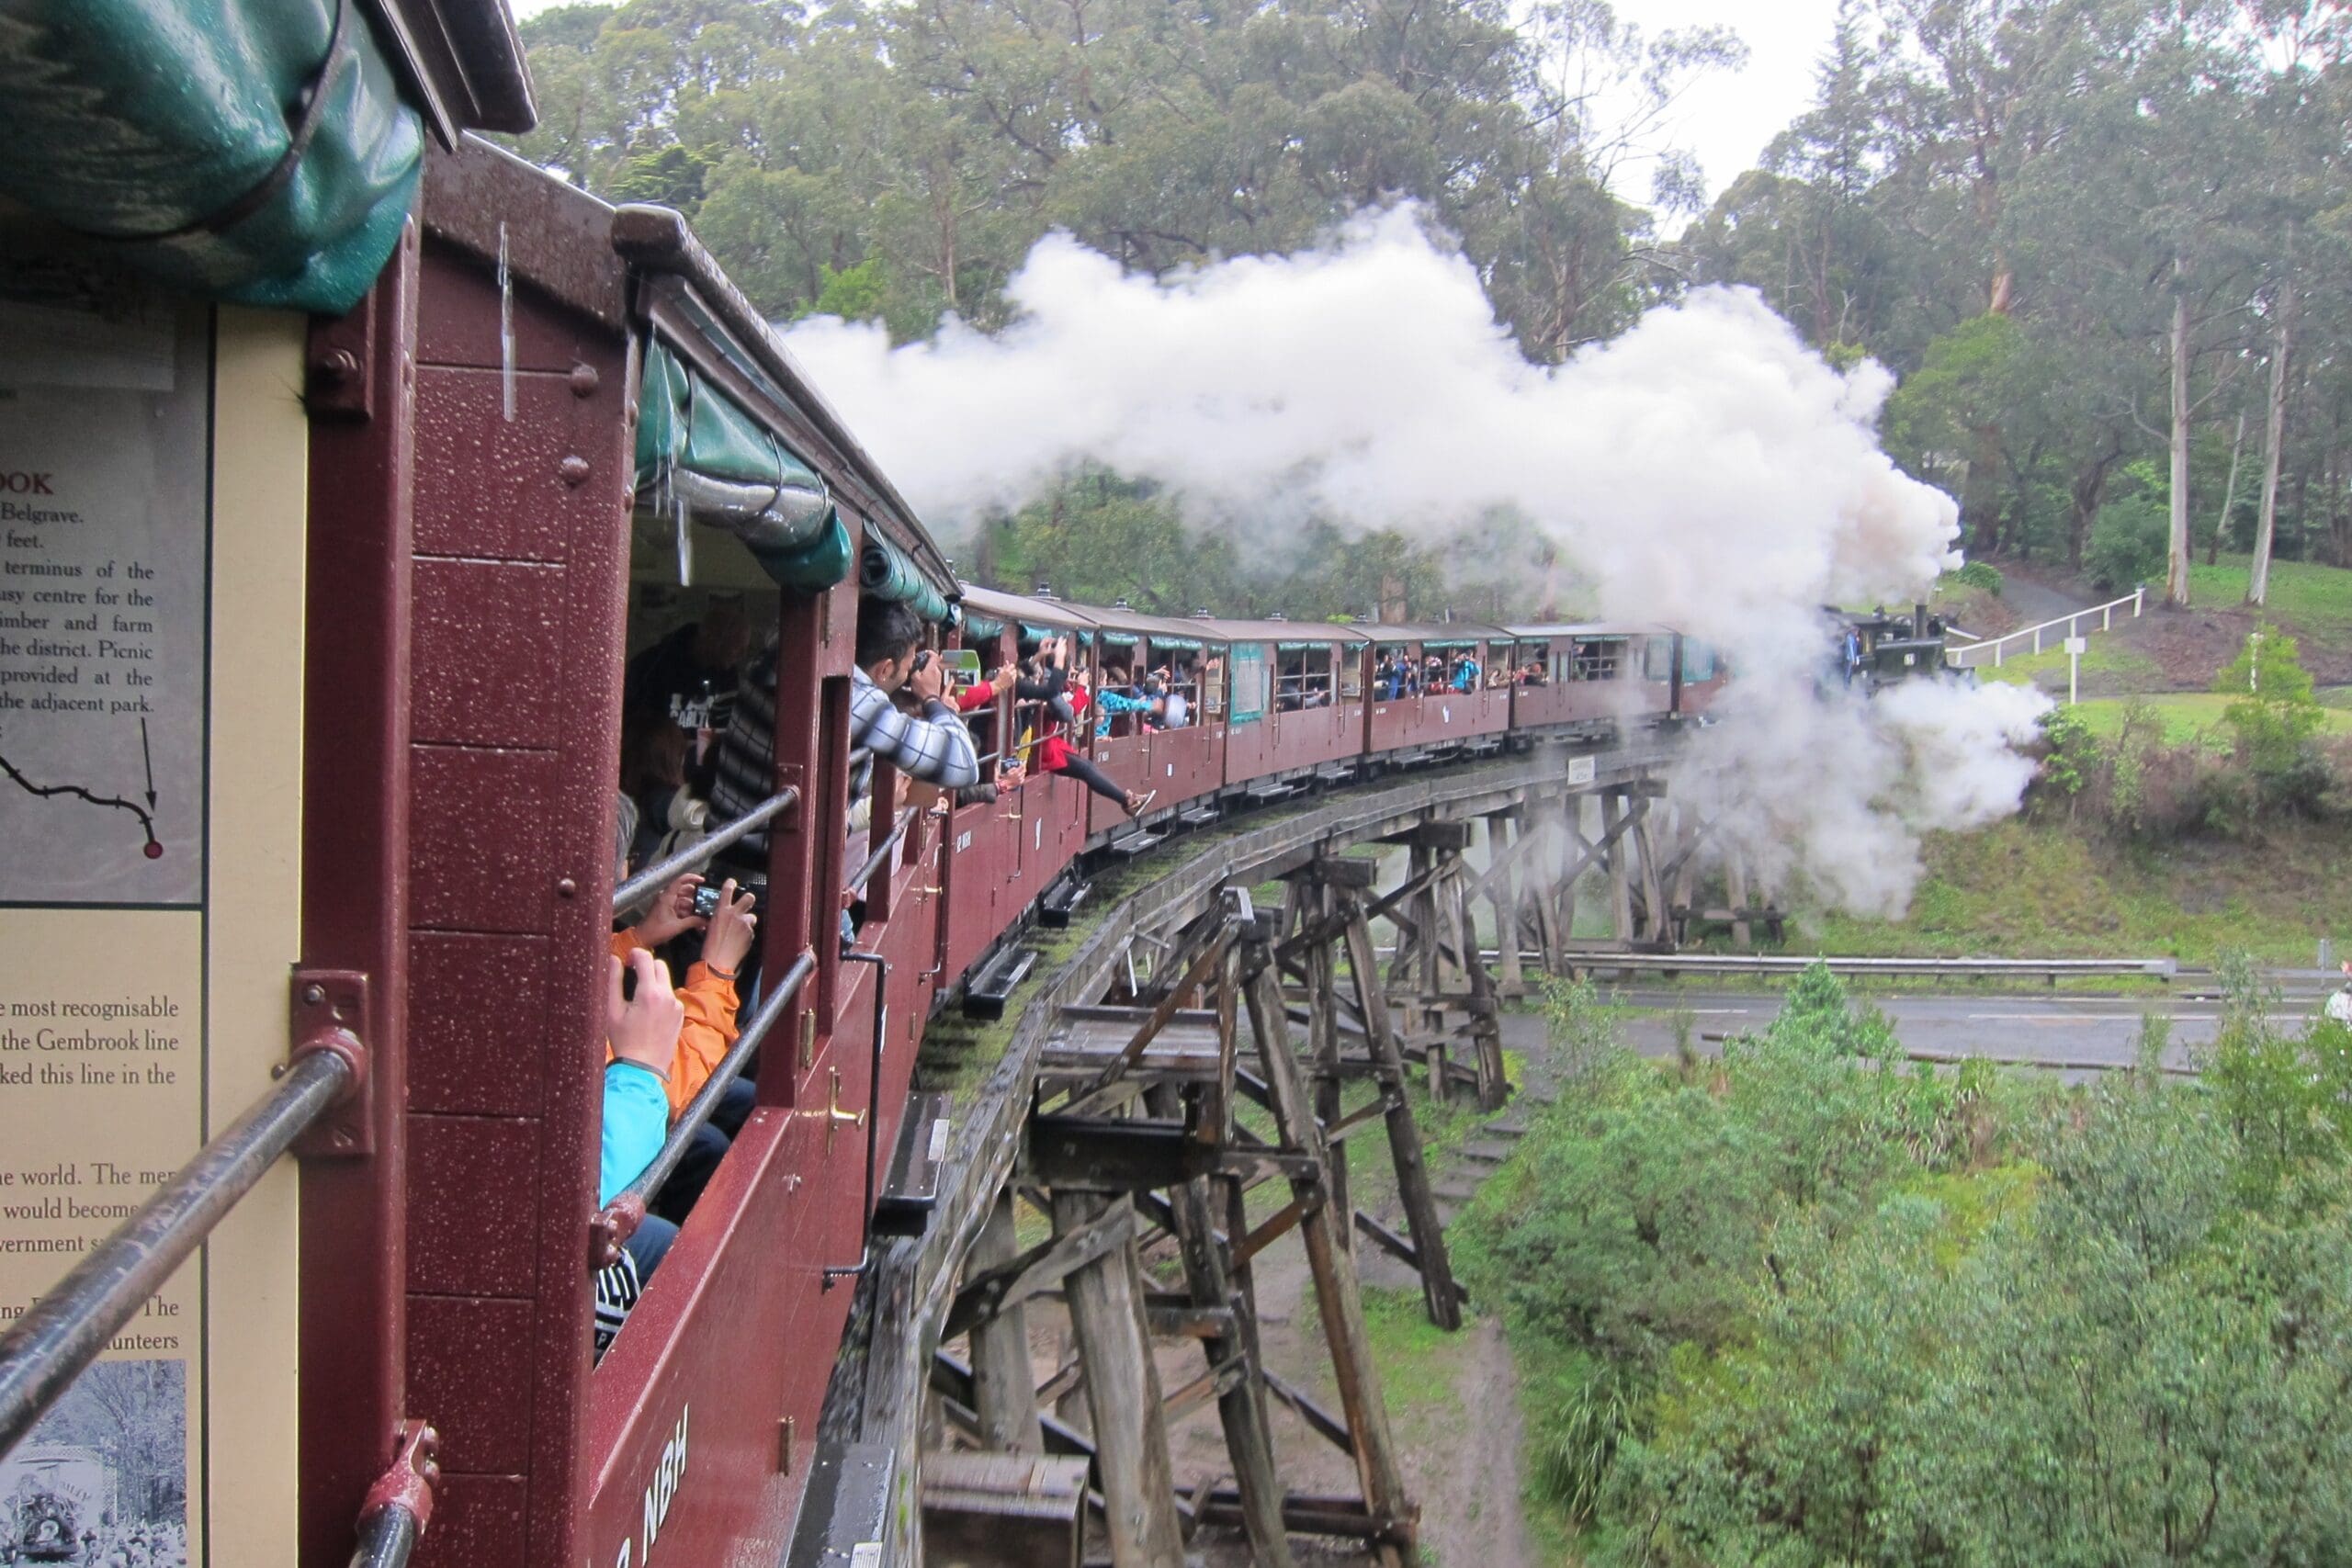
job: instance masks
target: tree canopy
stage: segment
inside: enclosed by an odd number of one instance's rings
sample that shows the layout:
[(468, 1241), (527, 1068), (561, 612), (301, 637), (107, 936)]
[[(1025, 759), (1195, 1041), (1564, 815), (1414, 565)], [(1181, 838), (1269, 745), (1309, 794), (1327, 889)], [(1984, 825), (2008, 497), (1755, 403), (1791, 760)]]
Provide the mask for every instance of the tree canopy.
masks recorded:
[[(1883, 433), (1899, 462), (1961, 497), (1969, 549), (2084, 563), (2103, 511), (2119, 501), (2159, 511), (2176, 599), (2193, 549), (2258, 548), (2252, 596), (2263, 594), (2267, 552), (2352, 563), (2352, 306), (2344, 285), (2352, 243), (2345, 131), (2352, 11), (2319, 0), (1842, 0), (1811, 105), (1707, 206), (1705, 175), (1662, 134), (1675, 102), (1743, 62), (1739, 40), (1718, 31), (1645, 34), (1601, 0), (635, 0), (553, 9), (523, 24), (545, 116), (520, 150), (608, 197), (679, 207), (754, 301), (779, 320), (818, 311), (884, 323), (899, 341), (928, 336), (950, 312), (986, 330), (1006, 320), (1005, 283), (1039, 236), (1056, 229), (1153, 276), (1228, 255), (1297, 252), (1360, 209), (1410, 199), (1458, 238), (1502, 321), (1532, 361), (1555, 364), (1696, 284), (1753, 287), (1835, 362), (1873, 355), (1902, 377)], [(1128, 486), (1111, 516), (1104, 475), (1073, 475), (1060, 491), (985, 533), (977, 564), (1072, 580), (1091, 569), (1055, 551), (1081, 518), (1098, 532), (1176, 527), (1169, 501)], [(1375, 581), (1331, 585), (1346, 604), (1402, 593), (1414, 610), (1538, 611), (1561, 590), (1519, 567), (1468, 582), (1447, 564), (1461, 552), (1389, 538)], [(1290, 572), (1215, 551), (1137, 590), (1238, 608)]]

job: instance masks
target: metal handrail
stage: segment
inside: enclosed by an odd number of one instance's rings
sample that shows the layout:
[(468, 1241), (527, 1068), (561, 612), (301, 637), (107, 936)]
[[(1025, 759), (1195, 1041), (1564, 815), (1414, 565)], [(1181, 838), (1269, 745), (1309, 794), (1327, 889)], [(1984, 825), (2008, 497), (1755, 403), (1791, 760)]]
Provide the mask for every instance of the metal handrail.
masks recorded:
[(624, 1206), (632, 1205), (638, 1214), (677, 1167), (694, 1135), (708, 1122), (718, 1104), (810, 975), (816, 964), (813, 952), (805, 949), (776, 984), (763, 998), (760, 1007), (702, 1087), (677, 1117), (656, 1156), (605, 1208), (605, 1215), (617, 1219)]
[(377, 1509), (363, 1519), (357, 1531), (357, 1541), (349, 1562), (349, 1568), (407, 1568), (423, 1531), (419, 1517), (407, 1506), (393, 1503)]
[(2112, 615), (2118, 608), (2130, 604), (2132, 618), (2144, 614), (2144, 586), (2127, 595), (1996, 637), (1976, 640), (1961, 649), (1948, 649), (1946, 660), (1956, 668), (1971, 668), (1982, 663), (1984, 650), (1991, 649), (1991, 663), (1999, 668), (2005, 660), (2005, 645), (2015, 640), (2031, 638), (2033, 654), (2043, 651), (2043, 634), (2063, 626), (2068, 637), (2079, 635), (2079, 623), (2088, 616), (2099, 616), (2100, 631), (2111, 629)]
[(902, 840), (920, 808), (910, 805), (900, 812), (893, 828), (873, 850), (865, 863), (845, 886), (845, 891), (854, 894), (862, 894), (869, 882), (882, 868)]
[(889, 962), (884, 955), (871, 951), (851, 950), (842, 954), (843, 961), (869, 964), (876, 967), (865, 1131), (867, 1139), (865, 1164), (865, 1190), (860, 1224), (864, 1240), (859, 1259), (853, 1265), (827, 1265), (821, 1269), (820, 1289), (831, 1290), (840, 1280), (857, 1277), (865, 1271), (872, 1262), (872, 1217), (875, 1205), (879, 1112), (878, 1093), (888, 1018)]
[(0, 1337), (0, 1456), (13, 1450), (72, 1383), (284, 1153), (356, 1084), (356, 1065), (337, 1051), (318, 1049), (300, 1055), (261, 1099), (195, 1156)]
[(706, 866), (718, 852), (780, 814), (798, 800), (798, 789), (788, 786), (684, 849), (624, 881), (614, 890), (612, 907), (615, 913), (626, 910), (681, 875)]

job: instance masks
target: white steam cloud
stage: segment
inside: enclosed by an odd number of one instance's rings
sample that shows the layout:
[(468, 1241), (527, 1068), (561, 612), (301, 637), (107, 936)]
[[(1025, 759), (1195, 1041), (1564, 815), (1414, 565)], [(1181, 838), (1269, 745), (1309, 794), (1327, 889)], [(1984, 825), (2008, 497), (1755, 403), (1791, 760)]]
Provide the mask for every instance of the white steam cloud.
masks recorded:
[(1936, 688), (1869, 705), (1819, 697), (1823, 604), (1910, 603), (1956, 558), (1957, 510), (1951, 498), (1902, 474), (1878, 448), (1871, 425), (1893, 381), (1877, 365), (1834, 370), (1750, 291), (1702, 289), (1554, 368), (1529, 364), (1501, 326), (1465, 258), (1434, 243), (1413, 209), (1361, 218), (1325, 250), (1286, 257), (1236, 258), (1163, 280), (1131, 275), (1064, 235), (1042, 240), (1008, 288), (1018, 319), (994, 337), (951, 321), (933, 341), (892, 348), (881, 329), (820, 318), (791, 328), (786, 343), (920, 512), (945, 523), (1022, 503), (1080, 461), (1166, 484), (1202, 522), (1261, 533), (1309, 511), (1360, 525), (1438, 534), (1502, 506), (1525, 515), (1597, 584), (1608, 617), (1668, 622), (1724, 649), (1739, 671), (1737, 694), (1691, 760), (1688, 785), (1744, 847), (1846, 908), (1899, 910), (1917, 876), (1917, 829), (1970, 826), (2013, 809), (2031, 768), (2011, 748), (2030, 731), (2035, 698)]

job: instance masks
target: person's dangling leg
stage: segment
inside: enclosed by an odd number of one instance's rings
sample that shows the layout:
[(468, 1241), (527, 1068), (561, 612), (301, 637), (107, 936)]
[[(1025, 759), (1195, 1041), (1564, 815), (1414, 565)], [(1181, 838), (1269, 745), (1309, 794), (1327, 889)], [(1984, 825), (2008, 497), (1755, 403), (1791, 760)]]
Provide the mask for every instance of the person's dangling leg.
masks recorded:
[(1136, 816), (1153, 796), (1148, 794), (1141, 795), (1123, 789), (1087, 758), (1072, 752), (1058, 772), (1080, 780), (1092, 793), (1117, 803), (1129, 817)]

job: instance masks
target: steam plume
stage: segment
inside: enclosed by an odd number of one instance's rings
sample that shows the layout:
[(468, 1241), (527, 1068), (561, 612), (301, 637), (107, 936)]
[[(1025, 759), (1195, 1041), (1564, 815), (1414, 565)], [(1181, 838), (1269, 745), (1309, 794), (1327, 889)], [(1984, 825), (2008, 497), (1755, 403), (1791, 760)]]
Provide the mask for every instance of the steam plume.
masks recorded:
[(1168, 485), (1204, 525), (1256, 528), (1311, 512), (1363, 525), (1436, 534), (1502, 506), (1525, 514), (1596, 583), (1608, 617), (1668, 622), (1725, 650), (1742, 677), (1721, 731), (1693, 757), (1693, 778), (1747, 846), (1794, 862), (1832, 901), (1864, 911), (1899, 909), (1916, 878), (1918, 828), (1969, 825), (2013, 808), (2030, 768), (2010, 748), (2030, 724), (2032, 698), (1940, 689), (1872, 709), (1815, 694), (1825, 649), (1818, 605), (1912, 602), (1956, 556), (1953, 501), (1901, 473), (1878, 448), (1871, 426), (1893, 379), (1873, 363), (1842, 373), (1826, 365), (1750, 291), (1701, 289), (1555, 368), (1530, 365), (1497, 321), (1474, 270), (1407, 208), (1359, 219), (1323, 251), (1226, 261), (1162, 281), (1132, 275), (1062, 234), (1041, 241), (1009, 286), (1018, 319), (994, 337), (951, 321), (933, 341), (892, 348), (880, 328), (820, 318), (791, 329), (788, 343), (920, 512), (944, 524), (1023, 502), (1082, 460)]

